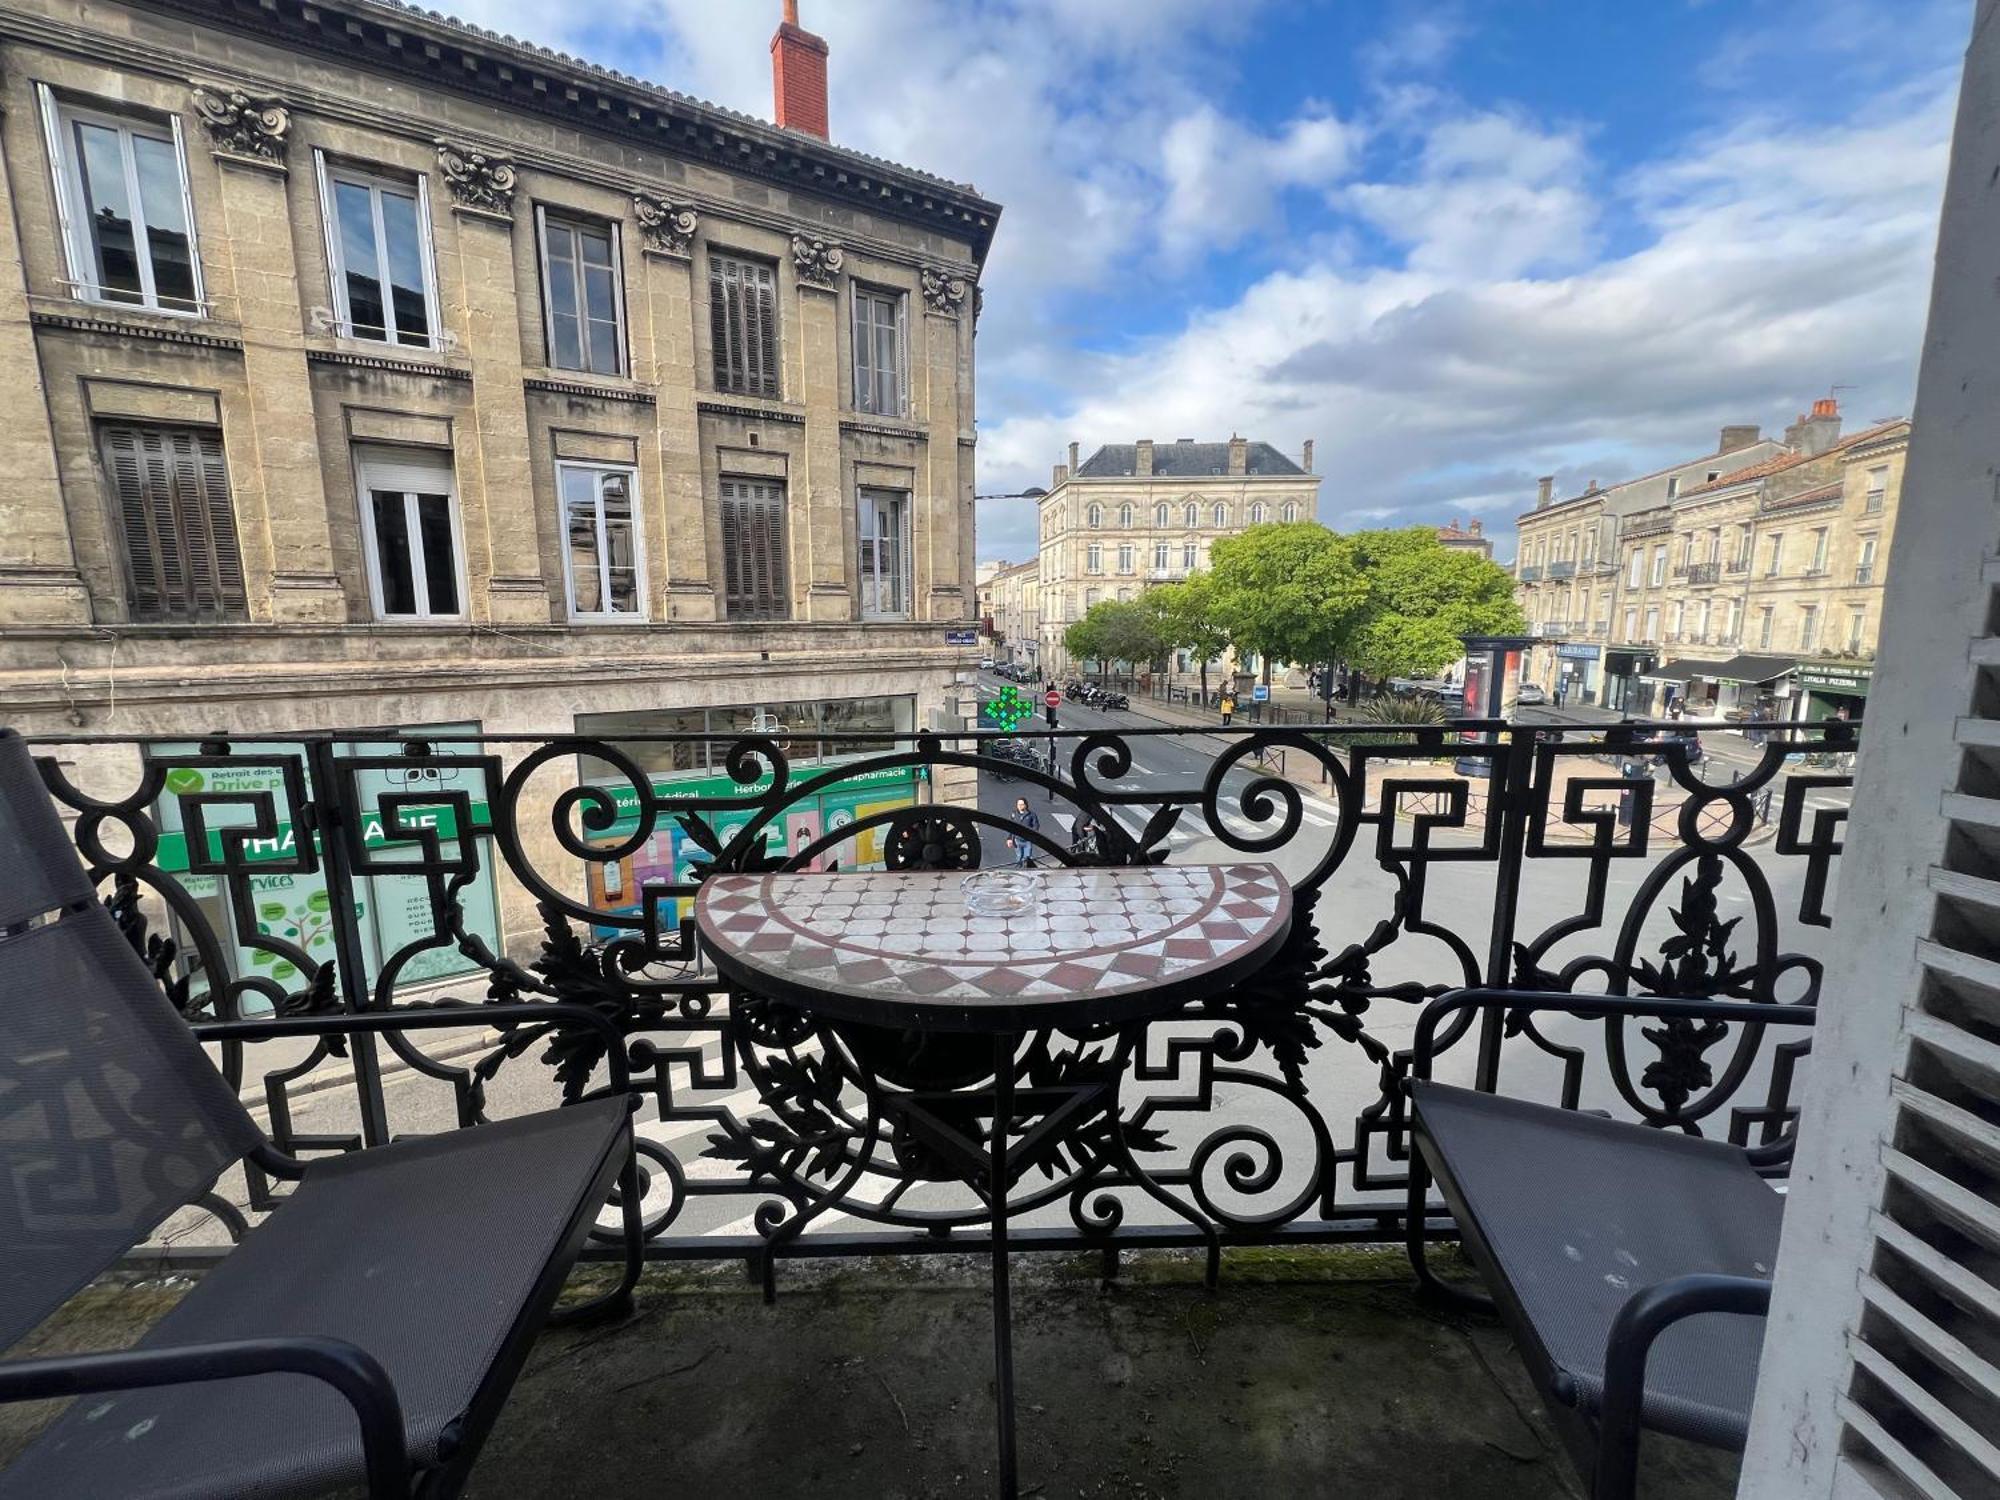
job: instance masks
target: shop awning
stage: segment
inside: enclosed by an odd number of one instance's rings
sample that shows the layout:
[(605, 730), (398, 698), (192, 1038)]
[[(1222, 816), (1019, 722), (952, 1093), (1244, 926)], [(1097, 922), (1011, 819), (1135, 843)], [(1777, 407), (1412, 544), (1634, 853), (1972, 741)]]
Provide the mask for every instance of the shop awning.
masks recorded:
[(1696, 675), (1705, 675), (1700, 672), (1705, 663), (1687, 661), (1673, 661), (1659, 664), (1638, 674), (1642, 680), (1660, 682), (1686, 683)]
[(1696, 663), (1697, 675), (1709, 680), (1757, 685), (1772, 681), (1792, 673), (1800, 665), (1795, 657), (1740, 654), (1716, 664)]

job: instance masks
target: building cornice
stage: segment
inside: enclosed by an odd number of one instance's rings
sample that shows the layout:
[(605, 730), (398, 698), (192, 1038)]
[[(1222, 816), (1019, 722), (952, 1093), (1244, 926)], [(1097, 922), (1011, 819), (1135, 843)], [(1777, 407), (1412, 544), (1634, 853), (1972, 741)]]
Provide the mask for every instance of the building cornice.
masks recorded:
[(128, 316), (110, 310), (69, 312), (38, 308), (30, 312), (32, 326), (103, 336), (135, 338), (192, 347), (241, 352), (243, 345), (241, 338), (206, 331), (200, 324), (184, 320), (160, 321)]
[(306, 362), (313, 364), (368, 369), (419, 378), (471, 382), (474, 376), (469, 368), (415, 360), (388, 355), (377, 355), (352, 351), (308, 348), (305, 353)]
[(526, 376), (522, 382), (525, 390), (581, 398), (653, 406), (658, 403), (654, 391), (636, 386), (599, 385), (580, 381), (538, 376)]
[(232, 29), (418, 81), (422, 89), (446, 89), (603, 134), (644, 141), (670, 154), (790, 186), (949, 233), (972, 244), (975, 264), (983, 264), (1001, 208), (969, 187), (764, 122), (594, 64), (393, 0), (127, 0), (137, 6), (189, 16), (204, 25)]

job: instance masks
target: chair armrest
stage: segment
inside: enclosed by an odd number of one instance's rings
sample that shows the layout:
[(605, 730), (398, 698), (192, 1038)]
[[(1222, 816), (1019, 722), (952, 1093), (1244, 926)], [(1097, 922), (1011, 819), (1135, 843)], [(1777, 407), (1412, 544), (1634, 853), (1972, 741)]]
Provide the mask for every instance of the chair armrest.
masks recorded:
[(1596, 1467), (1591, 1500), (1625, 1500), (1634, 1493), (1647, 1361), (1654, 1341), (1671, 1325), (1690, 1316), (1717, 1313), (1765, 1316), (1769, 1310), (1773, 1283), (1763, 1278), (1691, 1273), (1635, 1292), (1620, 1309), (1607, 1336)]
[(614, 1091), (630, 1093), (629, 1068), (624, 1050), (625, 1036), (608, 1016), (588, 1007), (564, 1003), (518, 1002), (514, 1003), (417, 1007), (317, 1015), (195, 1023), (191, 1028), (199, 1041), (261, 1040), (395, 1030), (458, 1029), (504, 1021), (587, 1027), (599, 1031), (606, 1042), (606, 1061)]
[(1598, 996), (1546, 991), (1468, 988), (1443, 994), (1426, 1006), (1418, 1025), (1409, 1077), (1413, 1080), (1429, 1080), (1437, 1032), (1446, 1018), (1464, 1009), (1498, 1009), (1536, 1012), (1560, 1011), (1591, 1020), (1622, 1016), (1736, 1021), (1757, 1024), (1810, 1025), (1816, 1020), (1815, 1007), (1734, 1000), (1691, 999), (1655, 996)]
[(246, 1339), (0, 1362), (0, 1403), (283, 1373), (305, 1375), (333, 1386), (353, 1408), (360, 1425), (369, 1494), (374, 1500), (407, 1499), (412, 1478), (400, 1404), (391, 1378), (375, 1358), (351, 1343), (322, 1337)]

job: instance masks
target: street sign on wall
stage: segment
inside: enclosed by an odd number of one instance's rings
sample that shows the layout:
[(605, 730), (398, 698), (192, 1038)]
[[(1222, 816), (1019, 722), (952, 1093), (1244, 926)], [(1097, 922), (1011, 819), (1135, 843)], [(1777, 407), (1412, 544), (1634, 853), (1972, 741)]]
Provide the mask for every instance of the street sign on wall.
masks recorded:
[(954, 646), (972, 646), (977, 644), (977, 629), (967, 628), (965, 629), (953, 629), (945, 631), (945, 638), (946, 644)]

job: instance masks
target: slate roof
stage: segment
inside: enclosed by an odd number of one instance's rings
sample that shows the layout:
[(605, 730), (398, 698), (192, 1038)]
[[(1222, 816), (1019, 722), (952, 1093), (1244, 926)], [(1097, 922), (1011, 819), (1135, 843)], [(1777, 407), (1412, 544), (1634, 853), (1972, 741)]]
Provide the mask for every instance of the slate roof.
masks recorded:
[[(1155, 442), (1153, 474), (1157, 477), (1189, 477), (1228, 476), (1229, 442)], [(1077, 478), (1131, 477), (1136, 474), (1137, 444), (1105, 444), (1078, 467)], [(1307, 471), (1267, 442), (1247, 443), (1247, 471), (1250, 475), (1283, 476), (1304, 476)]]
[(1693, 495), (1722, 490), (1808, 462), (1813, 458), (1836, 454), (1881, 437), (1899, 427), (1906, 425), (1906, 419), (1898, 418), (1857, 432), (1834, 443), (1820, 455), (1811, 455), (1791, 451), (1722, 475), (1714, 481), (1682, 492), (1676, 499), (1683, 502)]

